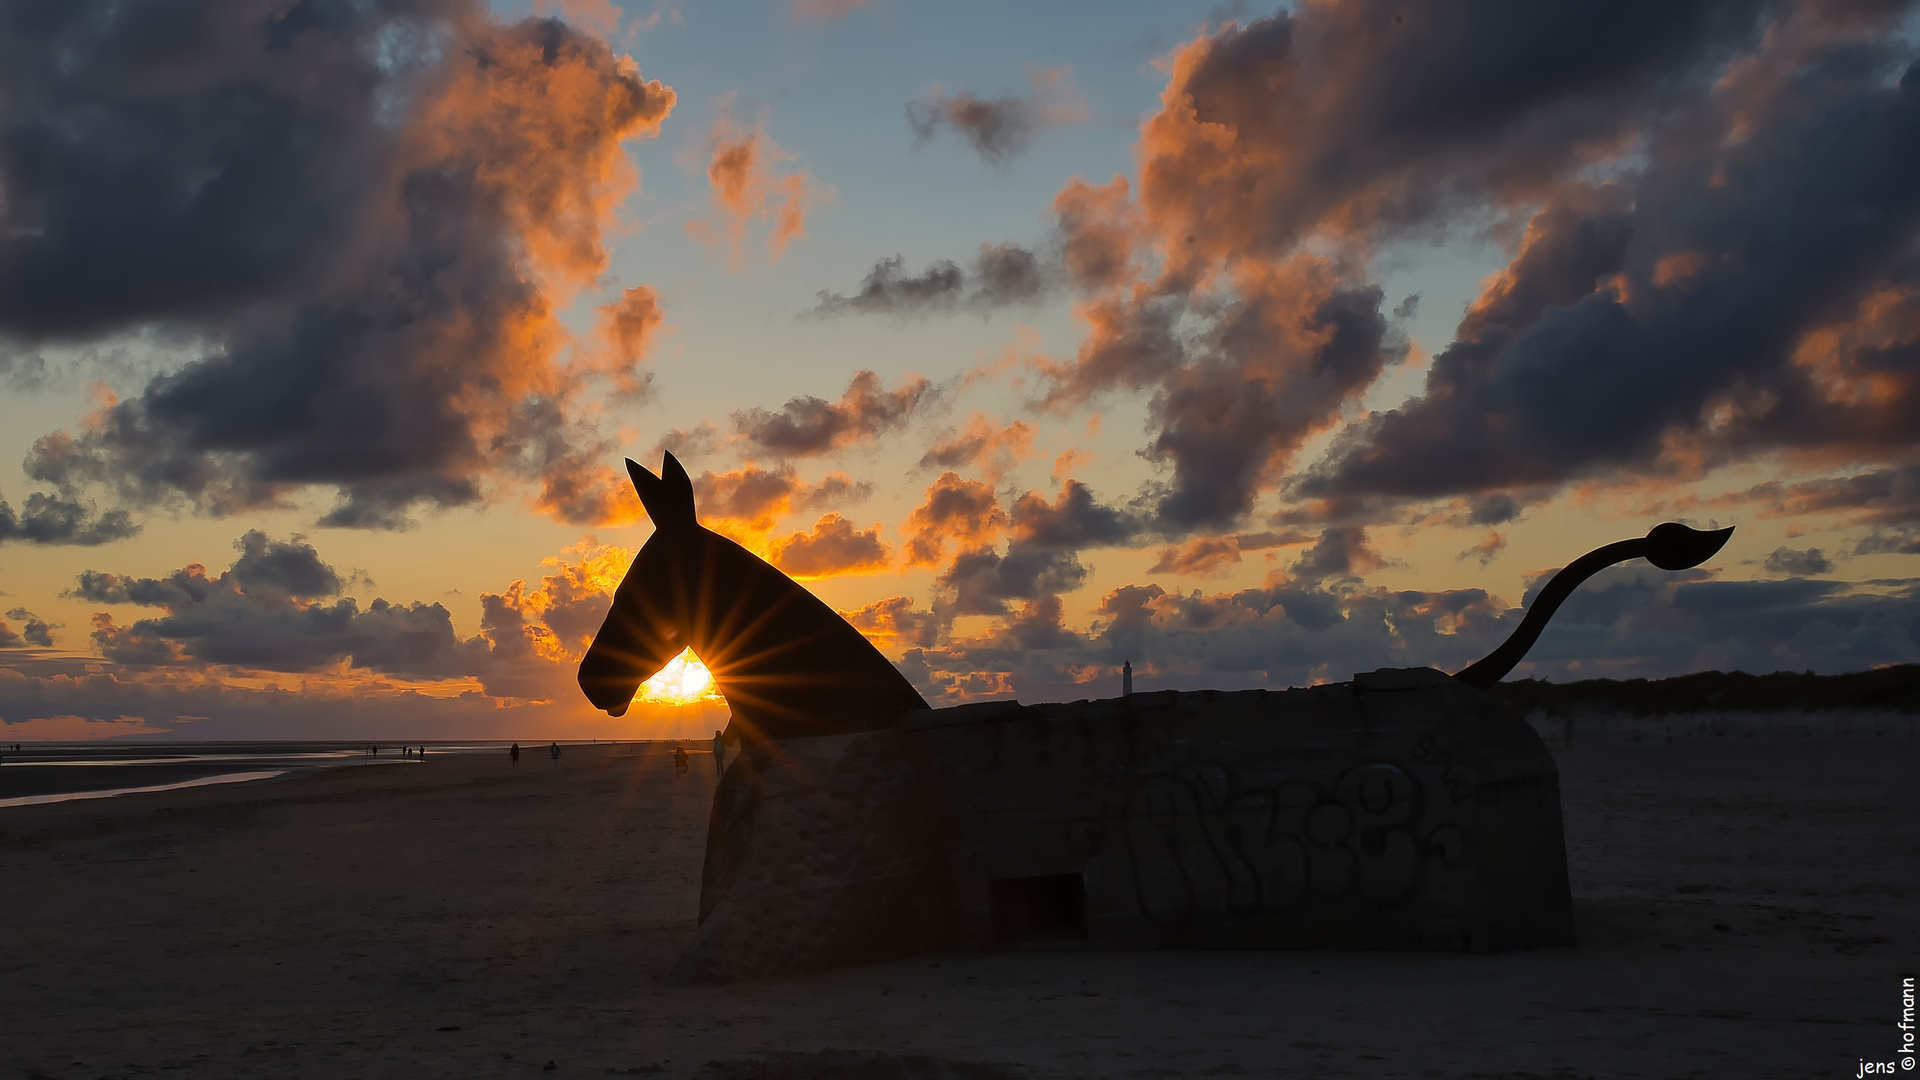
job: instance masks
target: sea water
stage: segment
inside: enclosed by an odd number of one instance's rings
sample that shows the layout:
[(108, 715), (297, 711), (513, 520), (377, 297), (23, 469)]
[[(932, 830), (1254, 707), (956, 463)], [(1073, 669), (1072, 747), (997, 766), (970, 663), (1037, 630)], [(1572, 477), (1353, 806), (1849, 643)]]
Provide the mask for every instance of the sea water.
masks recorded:
[[(103, 742), (42, 742), (15, 744), (0, 742), (0, 808), (215, 784), (262, 781), (324, 768), (420, 764), (421, 757), (404, 753), (401, 745), (362, 743), (265, 742), (143, 743)], [(504, 752), (508, 742), (428, 742), (426, 756), (451, 753)]]

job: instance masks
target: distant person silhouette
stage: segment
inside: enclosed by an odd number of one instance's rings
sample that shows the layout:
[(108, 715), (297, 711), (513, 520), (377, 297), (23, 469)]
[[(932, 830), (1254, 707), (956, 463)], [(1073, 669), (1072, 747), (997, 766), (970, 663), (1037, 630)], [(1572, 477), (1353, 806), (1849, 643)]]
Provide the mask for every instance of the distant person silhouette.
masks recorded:
[(674, 757), (677, 776), (683, 776), (688, 772), (689, 759), (684, 747), (676, 747)]
[(516, 741), (510, 748), (510, 760), (513, 764), (517, 764), (520, 758), (521, 752), (519, 745)]
[(724, 770), (725, 749), (724, 736), (720, 730), (716, 730), (713, 739), (713, 756), (715, 775), (722, 775)]
[(561, 754), (561, 751), (557, 744), (557, 740), (550, 744), (549, 756), (552, 761), (557, 761)]

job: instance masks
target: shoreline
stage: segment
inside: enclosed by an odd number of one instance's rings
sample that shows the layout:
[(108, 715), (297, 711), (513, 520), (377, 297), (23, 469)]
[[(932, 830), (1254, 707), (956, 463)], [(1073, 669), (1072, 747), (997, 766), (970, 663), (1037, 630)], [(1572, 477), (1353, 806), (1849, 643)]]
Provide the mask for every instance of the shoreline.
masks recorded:
[[(75, 799), (111, 798), (191, 787), (282, 779), (330, 769), (422, 764), (435, 757), (505, 754), (512, 741), (448, 740), (438, 743), (347, 744), (292, 741), (277, 742), (245, 741), (70, 743), (22, 743), (23, 749), (0, 752), (0, 809)], [(547, 743), (523, 743), (523, 757), (544, 757)], [(563, 751), (579, 747), (625, 745), (608, 741), (561, 742)], [(426, 755), (401, 751), (427, 747)], [(381, 753), (367, 753), (364, 748), (377, 746)]]

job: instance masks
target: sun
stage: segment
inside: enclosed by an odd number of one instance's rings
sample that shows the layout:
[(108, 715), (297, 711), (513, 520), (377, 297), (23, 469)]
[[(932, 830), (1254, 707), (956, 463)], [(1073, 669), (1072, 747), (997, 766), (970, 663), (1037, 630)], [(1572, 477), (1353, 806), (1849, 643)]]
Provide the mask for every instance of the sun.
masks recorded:
[(688, 648), (682, 652), (657, 673), (640, 686), (634, 700), (659, 704), (682, 705), (717, 698), (711, 672)]

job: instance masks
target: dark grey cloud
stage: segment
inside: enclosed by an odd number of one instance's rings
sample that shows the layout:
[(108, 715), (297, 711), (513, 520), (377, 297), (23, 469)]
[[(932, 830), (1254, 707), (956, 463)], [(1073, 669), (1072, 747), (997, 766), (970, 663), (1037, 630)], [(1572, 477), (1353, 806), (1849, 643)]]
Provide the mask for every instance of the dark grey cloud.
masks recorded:
[(329, 525), (402, 526), (412, 508), (471, 504), (492, 475), (545, 481), (551, 514), (587, 520), (606, 509), (566, 480), (603, 442), (566, 401), (578, 382), (538, 331), (557, 328), (537, 280), (591, 280), (605, 267), (592, 200), (622, 138), (656, 127), (673, 103), (672, 91), (622, 66), (605, 44), (549, 19), (502, 26), (471, 0), (308, 0), (275, 6), (196, 0), (158, 6), (81, 0), (0, 6), (0, 338), (86, 342), (157, 325), (209, 341), (206, 353), (99, 413), (80, 433), (44, 438), (27, 461), (27, 474), (69, 498), (84, 487), (104, 490), (131, 507), (176, 503), (217, 515), (278, 504), (309, 484), (339, 492)]
[(1045, 127), (1075, 123), (1086, 117), (1085, 105), (1068, 88), (1065, 69), (1029, 69), (1030, 91), (1024, 96), (1009, 94), (987, 99), (967, 90), (951, 93), (936, 87), (905, 107), (906, 118), (919, 146), (946, 130), (962, 136), (987, 163), (1003, 167), (1009, 160), (1030, 148), (1036, 135)]
[[(1538, 191), (1600, 144), (1710, 84), (1727, 60), (1759, 37), (1765, 2), (1639, 0), (1592, 9), (1505, 0), (1461, 0), (1413, 8), (1388, 0), (1312, 6), (1225, 28), (1183, 57), (1189, 65), (1174, 93), (1192, 109), (1192, 128), (1148, 130), (1142, 172), (1143, 198), (1180, 223), (1201, 250), (1288, 252), (1304, 234), (1327, 225), (1383, 236), (1427, 225), (1463, 207)], [(1199, 144), (1209, 131), (1231, 135), (1231, 152)]]
[(1469, 525), (1493, 525), (1504, 524), (1517, 518), (1521, 510), (1519, 502), (1510, 494), (1503, 492), (1496, 492), (1477, 499), (1472, 504), (1468, 517)]
[(1763, 563), (1763, 569), (1769, 574), (1788, 577), (1809, 577), (1830, 574), (1834, 569), (1833, 564), (1820, 548), (1801, 550), (1781, 546), (1768, 554)]
[(1136, 515), (1100, 502), (1086, 485), (1068, 478), (1057, 496), (1050, 502), (1036, 492), (1026, 492), (1014, 504), (1011, 515), (1015, 546), (1033, 549), (1069, 549), (1077, 551), (1095, 547), (1117, 546), (1129, 542), (1142, 532), (1145, 525)]
[(1920, 554), (1920, 530), (1897, 530), (1892, 532), (1875, 531), (1862, 539), (1856, 544), (1855, 555), (1884, 554)]
[(414, 677), (435, 678), (478, 673), (485, 668), (486, 649), (457, 639), (448, 610), (438, 604), (397, 605), (378, 598), (364, 611), (352, 597), (326, 602), (341, 590), (342, 577), (301, 539), (279, 543), (254, 530), (235, 543), (240, 555), (226, 571), (213, 578), (197, 563), (161, 578), (133, 577), (91, 570), (81, 573), (70, 595), (95, 603), (164, 608), (165, 614), (120, 626), (106, 612), (95, 617), (92, 638), (102, 656), (123, 664), (218, 664), (272, 671), (307, 672), (348, 660), (353, 668)]
[(324, 279), (364, 230), (377, 189), (367, 178), (388, 174), (396, 152), (393, 130), (378, 120), (433, 76), (429, 44), (463, 3), (397, 0), (361, 5), (310, 2), (272, 7), (229, 3), (115, 4), (78, 1), (58, 4), (10, 3), (0, 8), (0, 174), (6, 177), (8, 228), (0, 236), (0, 328), (28, 337), (83, 336), (146, 322), (229, 317)]
[(964, 695), (1016, 695), (1023, 700), (1064, 700), (1117, 695), (1121, 662), (1133, 663), (1136, 689), (1281, 687), (1342, 679), (1383, 666), (1431, 665), (1454, 671), (1490, 651), (1518, 621), (1481, 590), (1395, 592), (1363, 586), (1285, 582), (1218, 595), (1171, 592), (1156, 584), (1120, 586), (1100, 599), (1090, 632), (1079, 635), (1060, 625), (1053, 604), (1033, 601), (1011, 610), (1002, 627), (978, 639), (910, 650), (900, 666), (932, 701), (957, 701)]
[(1795, 517), (1828, 514), (1839, 514), (1848, 524), (1905, 525), (1920, 523), (1920, 466), (1906, 465), (1872, 468), (1851, 476), (1827, 477), (1791, 484), (1772, 482), (1754, 486), (1745, 493), (1748, 499), (1762, 504), (1772, 514)]
[(888, 392), (875, 372), (858, 371), (838, 402), (810, 396), (793, 398), (776, 411), (757, 408), (731, 413), (732, 430), (760, 449), (786, 458), (820, 455), (887, 434), (941, 401), (941, 392), (922, 376), (907, 376), (896, 389)]
[(993, 164), (1001, 164), (1029, 148), (1040, 125), (1038, 111), (1031, 100), (1012, 96), (987, 99), (964, 90), (957, 93), (934, 92), (905, 106), (907, 120), (918, 141), (928, 141), (943, 130), (951, 130), (963, 137), (982, 158)]
[[(1920, 263), (1911, 262), (1920, 197), (1906, 180), (1919, 162), (1908, 38), (1896, 31), (1914, 5), (1649, 0), (1588, 10), (1490, 0), (1461, 0), (1423, 8), (1366, 0), (1298, 9), (1206, 34), (1180, 51), (1162, 109), (1142, 123), (1137, 183), (1066, 184), (1055, 201), (1073, 281), (1096, 295), (1079, 310), (1090, 327), (1074, 360), (1047, 367), (1046, 406), (1079, 406), (1113, 390), (1151, 393), (1155, 412), (1146, 452), (1174, 471), (1157, 498), (1165, 528), (1213, 529), (1240, 520), (1257, 496), (1277, 490), (1324, 521), (1398, 514), (1401, 501), (1468, 495), (1472, 524), (1495, 525), (1572, 480), (1613, 472), (1646, 473), (1806, 447), (1872, 460), (1912, 447), (1920, 397)], [(1350, 432), (1303, 482), (1287, 483), (1302, 433), (1334, 426), (1401, 353), (1390, 334), (1333, 372), (1268, 359), (1310, 353), (1315, 343), (1269, 312), (1310, 312), (1336, 298), (1376, 297), (1347, 311), (1352, 328), (1388, 322), (1367, 267), (1388, 245), (1439, 239), (1462, 227), (1521, 240), (1516, 257), (1464, 316), (1452, 344), (1431, 365), (1425, 395)], [(1795, 348), (1814, 329), (1836, 330), (1839, 356), (1822, 363)], [(1295, 273), (1309, 251), (1327, 258), (1319, 274)], [(1396, 320), (1416, 312), (1410, 297), (1392, 310)]]
[[(1000, 605), (998, 625), (978, 637), (910, 649), (900, 666), (932, 701), (959, 701), (965, 696), (1017, 696), (1023, 700), (1060, 700), (1117, 695), (1122, 660), (1134, 665), (1136, 689), (1280, 687), (1338, 680), (1380, 667), (1431, 666), (1454, 672), (1490, 652), (1517, 626), (1523, 611), (1481, 590), (1388, 590), (1349, 576), (1317, 581), (1283, 577), (1261, 587), (1216, 594), (1170, 591), (1157, 584), (1120, 586), (1100, 599), (1091, 628), (1083, 635), (1061, 626), (1043, 596)], [(1920, 658), (1920, 582), (1883, 582), (1869, 589), (1827, 580), (1724, 582), (1705, 570), (1669, 574), (1640, 563), (1611, 568), (1587, 583), (1563, 606), (1515, 675), (1564, 681), (1592, 677), (1664, 677), (1702, 670), (1847, 672)], [(1524, 598), (1529, 604), (1550, 575), (1541, 575)]]
[(1150, 459), (1172, 463), (1174, 476), (1156, 508), (1169, 532), (1231, 524), (1247, 513), (1275, 464), (1289, 462), (1292, 451), (1348, 398), (1372, 383), (1386, 366), (1405, 354), (1405, 341), (1391, 334), (1380, 310), (1380, 288), (1331, 287), (1297, 323), (1289, 320), (1296, 296), (1251, 294), (1231, 305), (1192, 352), (1197, 360), (1166, 377), (1149, 405), (1157, 432), (1144, 454)]
[(497, 593), (481, 594), (481, 634), (463, 639), (455, 632), (450, 612), (439, 603), (395, 603), (379, 597), (363, 607), (358, 599), (341, 595), (354, 575), (342, 575), (300, 536), (283, 542), (252, 530), (233, 543), (237, 555), (226, 570), (214, 575), (197, 562), (156, 578), (89, 570), (79, 575), (68, 595), (96, 604), (159, 609), (159, 614), (122, 623), (106, 610), (92, 616), (91, 641), (102, 657), (133, 669), (162, 668), (188, 673), (211, 666), (275, 672), (313, 672), (339, 666), (411, 679), (476, 678), (491, 698), (542, 700), (573, 692), (570, 665), (556, 661), (554, 654), (577, 655), (604, 616), (611, 598), (581, 566), (564, 565), (541, 582), (540, 596), (532, 598), (521, 581)]
[[(1920, 70), (1905, 71), (1892, 43), (1796, 41), (1784, 27), (1778, 56), (1762, 49), (1753, 66), (1783, 68), (1779, 82), (1696, 99), (1654, 128), (1646, 168), (1598, 189), (1567, 182), (1532, 223), (1529, 243), (1432, 364), (1423, 395), (1353, 431), (1299, 491), (1421, 498), (1531, 484), (1553, 484), (1614, 471), (1655, 472), (1676, 438), (1709, 462), (1811, 446), (1868, 460), (1907, 451), (1920, 436), (1919, 276), (1911, 253), (1920, 236), (1920, 189), (1908, 181), (1920, 166)], [(1827, 358), (1799, 350), (1810, 334), (1825, 329), (1840, 339)], [(1722, 135), (1736, 110), (1746, 137), (1732, 144)], [(1851, 394), (1845, 386), (1869, 378), (1874, 394)]]
[(25, 608), (13, 608), (6, 612), (7, 618), (22, 623), (20, 629), (16, 631), (5, 620), (0, 620), (0, 648), (11, 649), (34, 647), (51, 648), (54, 643), (51, 630), (55, 627)]
[(21, 511), (17, 512), (5, 500), (0, 500), (0, 543), (18, 541), (43, 545), (94, 546), (138, 535), (140, 528), (125, 509), (111, 509), (101, 513), (90, 502), (37, 492), (28, 495)]
[[(1081, 550), (1125, 544), (1141, 533), (1145, 525), (1138, 515), (1101, 503), (1085, 484), (1068, 479), (1052, 501), (1033, 491), (1019, 496), (1005, 520), (986, 486), (948, 473), (929, 489), (927, 502), (909, 524), (918, 531), (909, 547), (909, 564), (916, 560), (916, 546), (929, 547), (927, 562), (939, 555), (938, 539), (944, 534), (960, 538), (978, 537), (1007, 520), (1013, 534), (1003, 553), (988, 545), (964, 548), (936, 578), (933, 610), (944, 633), (957, 617), (982, 615), (1019, 619), (1028, 605), (1041, 605), (1033, 610), (1058, 612), (1058, 596), (1082, 587), (1090, 570), (1078, 559)], [(1014, 600), (1024, 603), (1020, 610), (1009, 606)]]
[(1084, 583), (1088, 571), (1072, 549), (1036, 548), (1012, 545), (1004, 554), (985, 547), (960, 552), (936, 579), (937, 597), (933, 608), (946, 626), (959, 616), (1003, 616), (1009, 613), (1008, 601), (1032, 601), (1050, 595), (1074, 591)]
[(1649, 678), (1706, 670), (1743, 671), (1756, 674), (1784, 670), (1837, 673), (1920, 659), (1920, 643), (1911, 632), (1920, 616), (1920, 588), (1909, 582), (1865, 588), (1831, 580), (1721, 581), (1700, 570), (1670, 574), (1631, 563), (1596, 575), (1564, 604), (1517, 674), (1564, 680), (1589, 676), (1597, 671), (1629, 671)]
[(879, 260), (852, 295), (819, 291), (817, 305), (806, 314), (818, 317), (851, 314), (876, 314), (912, 316), (969, 311), (987, 313), (1005, 306), (1038, 303), (1049, 288), (1048, 273), (1036, 254), (1011, 242), (982, 245), (969, 272), (948, 259), (936, 260), (918, 275), (907, 275), (903, 258), (896, 256)]

